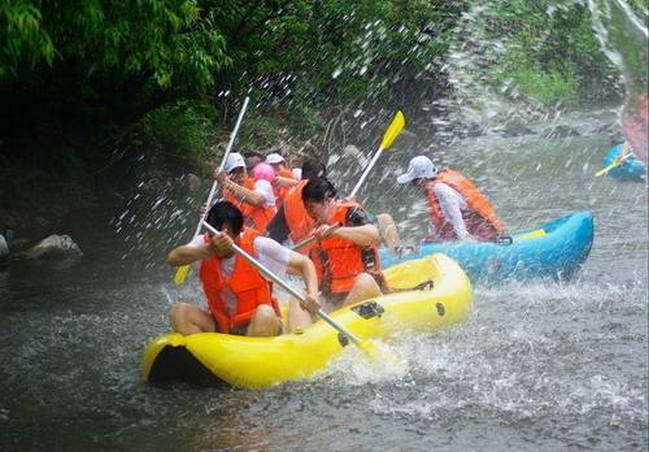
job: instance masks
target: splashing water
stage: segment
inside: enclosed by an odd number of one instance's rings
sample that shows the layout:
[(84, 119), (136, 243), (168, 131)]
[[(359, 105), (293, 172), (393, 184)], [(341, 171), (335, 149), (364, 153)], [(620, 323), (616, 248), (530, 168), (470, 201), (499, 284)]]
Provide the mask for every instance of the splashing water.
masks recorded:
[(647, 91), (649, 82), (649, 34), (646, 24), (646, 20), (649, 14), (646, 9), (641, 10), (645, 20), (640, 20), (626, 2), (622, 0), (589, 0), (589, 5), (593, 19), (594, 28), (603, 50), (607, 56), (620, 70), (623, 75), (624, 83), (626, 90), (626, 98), (620, 117), (621, 125), (627, 140), (631, 145), (635, 153), (647, 164), (649, 148), (649, 95)]

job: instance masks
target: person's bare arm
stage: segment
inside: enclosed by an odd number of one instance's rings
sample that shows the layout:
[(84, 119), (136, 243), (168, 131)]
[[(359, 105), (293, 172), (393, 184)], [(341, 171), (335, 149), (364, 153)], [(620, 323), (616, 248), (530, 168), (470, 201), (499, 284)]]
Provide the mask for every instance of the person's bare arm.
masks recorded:
[(248, 203), (257, 206), (263, 206), (266, 201), (264, 195), (256, 191), (248, 189), (242, 186), (237, 184), (230, 179), (224, 171), (216, 170), (214, 176), (214, 177), (222, 187), (230, 190), (237, 196), (241, 198)]
[(185, 245), (179, 246), (170, 251), (166, 258), (166, 263), (173, 267), (190, 264), (196, 261), (208, 258), (212, 256), (211, 246), (206, 244), (198, 247), (189, 245)]
[(357, 245), (363, 247), (370, 247), (368, 246), (378, 245), (379, 241), (379, 233), (377, 227), (372, 224), (366, 224), (361, 226), (341, 227), (332, 231), (330, 236), (337, 236), (351, 241)]
[(301, 275), (306, 285), (306, 293), (305, 300), (300, 303), (301, 307), (314, 315), (320, 308), (318, 301), (318, 283), (316, 270), (312, 261), (306, 256), (289, 250), (289, 258), (287, 268), (288, 273)]

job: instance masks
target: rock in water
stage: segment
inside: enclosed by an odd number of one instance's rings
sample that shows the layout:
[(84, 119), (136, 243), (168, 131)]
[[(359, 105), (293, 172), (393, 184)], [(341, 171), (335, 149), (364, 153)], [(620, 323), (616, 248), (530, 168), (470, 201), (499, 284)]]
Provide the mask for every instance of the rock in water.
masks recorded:
[(27, 259), (36, 259), (46, 257), (80, 257), (84, 255), (81, 250), (75, 242), (67, 235), (52, 235), (47, 237), (31, 248), (21, 253), (21, 256)]
[(9, 254), (9, 250), (8, 245), (3, 235), (0, 235), (0, 257), (3, 257)]
[(199, 189), (201, 185), (201, 181), (199, 177), (193, 173), (189, 173), (183, 176), (183, 181), (184, 185), (188, 188), (189, 191), (195, 191)]

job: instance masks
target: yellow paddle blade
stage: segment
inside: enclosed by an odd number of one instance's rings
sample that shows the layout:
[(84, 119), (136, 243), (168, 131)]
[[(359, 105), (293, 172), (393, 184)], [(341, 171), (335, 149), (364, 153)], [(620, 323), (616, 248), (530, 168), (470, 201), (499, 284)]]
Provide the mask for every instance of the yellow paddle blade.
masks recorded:
[(595, 173), (595, 177), (599, 177), (605, 174), (612, 169), (620, 165), (622, 162), (616, 160), (616, 161)]
[(185, 281), (190, 271), (191, 267), (188, 265), (183, 265), (179, 267), (178, 267), (174, 275), (174, 283), (177, 285), (182, 285)]
[(388, 148), (393, 142), (396, 137), (400, 134), (403, 129), (405, 125), (405, 117), (401, 111), (397, 111), (391, 123), (385, 133), (382, 140), (380, 147), (384, 149)]

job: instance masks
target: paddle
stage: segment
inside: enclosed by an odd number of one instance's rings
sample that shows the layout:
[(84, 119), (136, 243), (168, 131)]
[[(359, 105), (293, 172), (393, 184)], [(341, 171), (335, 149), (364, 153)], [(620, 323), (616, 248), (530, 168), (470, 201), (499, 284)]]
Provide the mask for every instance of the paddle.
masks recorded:
[[(311, 236), (311, 237), (304, 240), (293, 246), (292, 249), (293, 251), (297, 251), (303, 248), (313, 242), (317, 239), (316, 236)], [(330, 233), (335, 231), (341, 227), (342, 227), (342, 223), (337, 223), (339, 224), (334, 225), (329, 229)]]
[[(344, 328), (321, 310), (318, 310), (317, 315), (361, 349), (372, 359), (376, 359), (382, 353), (370, 340), (362, 340)], [(267, 277), (287, 291), (291, 295), (300, 301), (304, 301), (304, 296), (256, 260), (237, 245), (233, 244), (233, 250)], [(202, 220), (202, 225), (211, 232), (216, 235), (222, 234), (217, 230), (206, 221)]]
[(372, 168), (375, 164), (380, 156), (383, 150), (388, 148), (392, 144), (394, 140), (402, 131), (405, 125), (405, 119), (403, 113), (398, 110), (385, 133), (379, 147), (371, 161), (349, 196), (349, 198), (353, 198), (356, 194), (367, 177)]
[[(243, 104), (231, 135), (220, 165), (219, 170), (223, 170), (226, 161), (231, 151), (232, 146), (245, 113), (250, 99), (246, 97)], [(176, 285), (180, 285), (184, 283), (192, 266), (187, 265), (183, 265), (178, 267), (174, 275), (174, 282)], [(206, 204), (209, 209), (210, 205), (218, 184), (215, 179), (212, 184)], [(201, 215), (192, 239), (196, 237), (200, 233), (203, 220), (207, 212), (207, 208)]]
[[(349, 196), (350, 199), (354, 197), (366, 179), (373, 166), (375, 165), (384, 149), (387, 149), (401, 132), (405, 125), (405, 119), (403, 113), (398, 110), (384, 134), (380, 145), (374, 156)], [(311, 243), (317, 239), (314, 237), (310, 237), (291, 248), (296, 251)]]
[(633, 155), (630, 152), (626, 154), (617, 158), (610, 164), (604, 168), (595, 173), (595, 177), (599, 177), (606, 174), (611, 170), (619, 166), (630, 157)]

